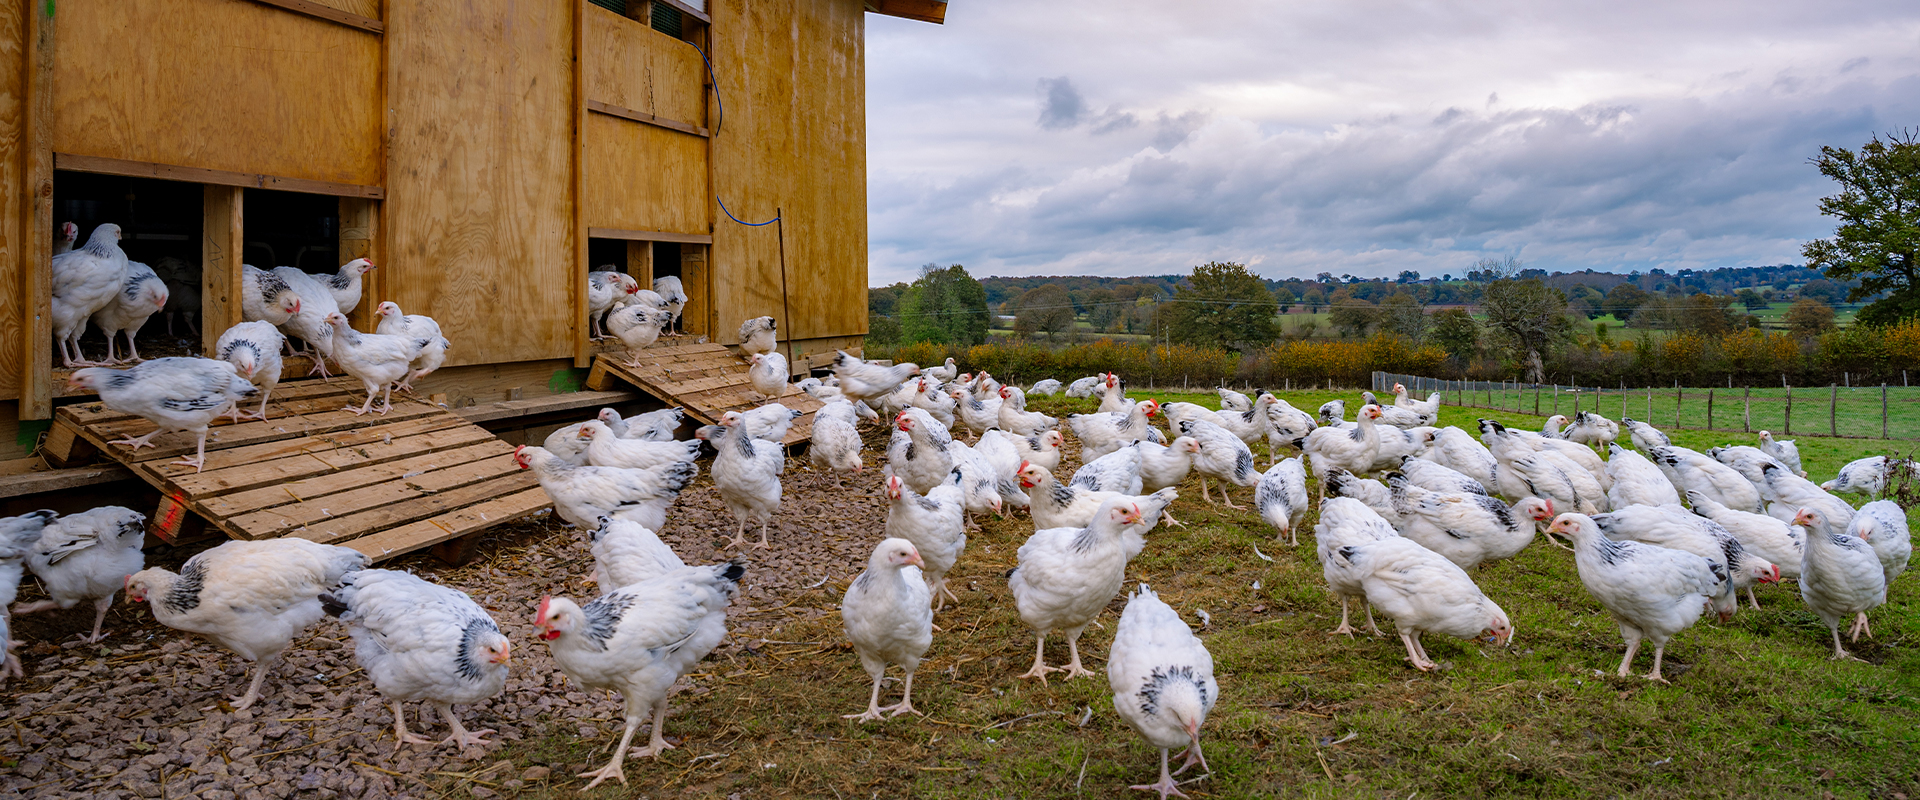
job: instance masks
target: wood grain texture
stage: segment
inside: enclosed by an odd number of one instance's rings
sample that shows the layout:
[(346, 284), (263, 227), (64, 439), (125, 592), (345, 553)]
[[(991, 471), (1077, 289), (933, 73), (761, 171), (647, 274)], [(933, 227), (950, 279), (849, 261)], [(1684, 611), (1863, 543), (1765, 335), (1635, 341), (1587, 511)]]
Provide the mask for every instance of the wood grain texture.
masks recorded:
[(388, 149), (391, 168), (382, 212), (388, 247), (387, 297), (409, 312), (434, 316), (455, 346), (448, 356), (450, 366), (573, 357), (575, 272), (579, 263), (570, 176), (573, 165), (572, 33), (574, 9), (572, 3), (522, 3), (509, 0), (410, 0), (387, 8), (387, 43), (392, 82), (393, 133)]
[(338, 239), (338, 257), (343, 263), (359, 258), (365, 258), (375, 265), (376, 269), (363, 275), (363, 299), (351, 315), (352, 324), (357, 330), (370, 331), (378, 326), (374, 313), (385, 294), (385, 271), (378, 268), (386, 263), (379, 223), (379, 205), (377, 201), (361, 198), (341, 198), (339, 205), (340, 225)]
[(199, 167), (191, 167), (107, 157), (54, 153), (54, 169), (62, 171), (85, 172), (151, 178), (180, 182), (267, 189), (348, 197), (377, 199), (384, 196), (384, 190), (378, 186), (321, 181), (254, 173), (245, 173)]
[(0, 15), (0, 186), (6, 189), (0, 192), (0, 398), (11, 399), (19, 397), (25, 367), (35, 349), (51, 351), (51, 339), (35, 340), (26, 337), (23, 324), (30, 297), (28, 271), (39, 268), (40, 259), (34, 258), (27, 246), (27, 229), (34, 217), (26, 203), (24, 149), (29, 56), (27, 16), (32, 8), (19, 8)]
[(702, 89), (707, 75), (699, 52), (684, 42), (653, 30), (649, 25), (589, 4), (585, 20), (583, 61), (588, 99), (663, 118), (702, 127), (709, 125)]
[(203, 215), (201, 280), (202, 298), (201, 332), (203, 352), (214, 352), (218, 338), (228, 329), (242, 321), (241, 297), (244, 231), (244, 188), (210, 185), (203, 187)]
[(56, 112), (54, 82), (57, 66), (58, 28), (52, 15), (43, 13), (36, 4), (28, 3), (28, 56), (24, 83), (27, 88), (22, 140), (23, 178), (29, 197), (24, 206), (22, 286), (23, 309), (22, 330), (27, 350), (21, 370), (20, 419), (46, 419), (51, 417), (51, 271), (53, 176), (51, 148), (54, 137)]
[(59, 7), (54, 148), (63, 153), (345, 184), (377, 185), (380, 179), (379, 36), (275, 7), (230, 0), (149, 0), (131, 3), (67, 3)]
[(363, 17), (379, 20), (383, 18), (383, 0), (311, 0), (313, 3)]
[(372, 33), (378, 34), (384, 30), (384, 25), (377, 19), (357, 11), (339, 8), (335, 5), (348, 5), (344, 3), (327, 3), (314, 0), (250, 0), (253, 2)]
[(710, 201), (706, 189), (706, 139), (593, 113), (586, 118), (587, 142), (585, 189), (587, 218), (591, 227), (708, 235)]

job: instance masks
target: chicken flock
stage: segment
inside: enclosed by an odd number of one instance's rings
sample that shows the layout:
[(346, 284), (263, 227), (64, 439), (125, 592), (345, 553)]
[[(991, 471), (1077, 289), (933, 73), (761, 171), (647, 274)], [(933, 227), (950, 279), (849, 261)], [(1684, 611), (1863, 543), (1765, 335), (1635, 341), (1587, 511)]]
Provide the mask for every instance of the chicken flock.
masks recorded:
[[(1366, 398), (1351, 420), (1338, 400), (1307, 413), (1273, 394), (1220, 390), (1221, 408), (1130, 399), (1118, 374), (1016, 387), (946, 365), (880, 364), (839, 352), (831, 376), (792, 382), (774, 350), (776, 322), (764, 316), (742, 324), (742, 348), (763, 399), (801, 391), (821, 400), (806, 464), (858, 482), (874, 457), (888, 509), (883, 536), (840, 604), (845, 633), (871, 682), (868, 704), (847, 717), (864, 722), (913, 713), (914, 674), (936, 639), (935, 613), (962, 600), (945, 586), (978, 515), (1026, 513), (1035, 525), (1006, 578), (1016, 615), (1036, 636), (1029, 679), (1094, 677), (1078, 639), (1125, 589), (1127, 566), (1173, 518), (1179, 483), (1197, 476), (1205, 502), (1233, 508), (1236, 490), (1285, 545), (1296, 545), (1314, 509), (1313, 546), (1342, 616), (1333, 633), (1354, 636), (1358, 600), (1366, 632), (1379, 635), (1375, 611), (1389, 619), (1414, 669), (1437, 669), (1421, 639), (1428, 634), (1509, 644), (1518, 626), (1473, 578), (1482, 563), (1516, 557), (1543, 532), (1565, 540), (1586, 590), (1617, 621), (1626, 649), (1616, 673), (1627, 676), (1643, 642), (1654, 648), (1649, 678), (1659, 682), (1668, 641), (1707, 614), (1727, 621), (1762, 583), (1796, 580), (1804, 603), (1829, 626), (1834, 658), (1848, 658), (1840, 627), (1856, 642), (1911, 554), (1905, 512), (1888, 499), (1855, 508), (1840, 494), (1884, 492), (1894, 465), (1884, 458), (1857, 460), (1824, 485), (1806, 478), (1792, 443), (1761, 432), (1757, 445), (1688, 450), (1645, 423), (1584, 412), (1531, 432), (1480, 419), (1477, 432), (1438, 426), (1440, 397)], [(726, 615), (755, 549), (774, 546), (788, 456), (781, 442), (800, 413), (772, 401), (676, 439), (686, 417), (679, 408), (626, 417), (609, 408), (514, 454), (539, 479), (561, 519), (588, 532), (599, 598), (541, 598), (534, 623), (561, 669), (579, 685), (620, 693), (625, 725), (608, 764), (580, 777), (625, 784), (624, 760), (671, 749), (663, 734), (670, 688), (726, 637)], [(258, 665), (239, 707), (257, 700), (276, 656), (327, 615), (348, 625), (362, 669), (393, 708), (396, 746), (430, 743), (407, 730), (403, 703), (432, 704), (452, 732), (441, 744), (474, 747), (491, 731), (466, 731), (453, 708), (501, 693), (511, 645), (489, 614), (464, 593), (405, 573), (370, 568), (358, 552), (294, 539), (227, 543), (191, 558), (178, 573), (142, 568), (140, 515), (107, 507), (61, 518), (45, 511), (0, 521), (0, 583), (10, 593), (26, 570), (39, 577), (51, 599), (13, 608), (17, 614), (93, 601), (101, 618), (120, 586), (168, 626), (200, 634)], [(1143, 583), (1130, 592), (1104, 664), (1117, 713), (1162, 755), (1158, 781), (1133, 788), (1184, 797), (1173, 777), (1196, 765), (1206, 774), (1200, 730), (1220, 694), (1211, 655), (1178, 613)], [(282, 349), (263, 327), (200, 373), (150, 361), (127, 372), (89, 376), (105, 398), (151, 381), (194, 386), (197, 415), (231, 413)], [(344, 326), (337, 299), (322, 320), (334, 334), (316, 347), (368, 384), (369, 396), (408, 380), (431, 321), (380, 307), (396, 333), (356, 334)], [(710, 479), (735, 522), (733, 561), (689, 566), (657, 534), (694, 478), (706, 451)], [(662, 291), (658, 305), (617, 273), (604, 273), (606, 326), (623, 341), (621, 312), (641, 307), (654, 337), (678, 314)], [(1060, 393), (1100, 399), (1098, 411), (1058, 418), (1026, 408), (1027, 397)], [(382, 335), (397, 341), (376, 373), (354, 355)], [(862, 423), (889, 430), (885, 453), (863, 453)], [(1078, 444), (1081, 467), (1059, 475), (1068, 430)], [(900, 668), (899, 702), (882, 705), (886, 673)], [(1048, 662), (1049, 635), (1066, 638), (1066, 661)], [(191, 430), (196, 418), (156, 420), (164, 429)], [(651, 721), (648, 744), (630, 747), (641, 725)], [(264, 281), (261, 302), (279, 303)]]

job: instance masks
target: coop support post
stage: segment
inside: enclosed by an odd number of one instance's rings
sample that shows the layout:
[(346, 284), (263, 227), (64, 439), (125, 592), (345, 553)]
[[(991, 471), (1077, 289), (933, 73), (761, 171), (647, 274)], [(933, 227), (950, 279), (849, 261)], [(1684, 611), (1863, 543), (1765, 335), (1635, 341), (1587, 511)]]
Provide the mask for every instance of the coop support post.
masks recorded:
[(205, 352), (212, 352), (220, 335), (242, 321), (241, 292), (244, 233), (244, 188), (209, 184), (203, 187), (203, 242), (202, 278), (203, 306), (200, 321)]
[(53, 220), (53, 140), (54, 118), (53, 87), (55, 42), (53, 8), (46, 3), (26, 3), (27, 29), (25, 37), (25, 102), (20, 106), (24, 170), (19, 185), (29, 196), (21, 206), (22, 242), (15, 252), (19, 259), (20, 295), (23, 302), (22, 348), (19, 420), (44, 420), (52, 417), (52, 346), (51, 269), (46, 254), (50, 252)]

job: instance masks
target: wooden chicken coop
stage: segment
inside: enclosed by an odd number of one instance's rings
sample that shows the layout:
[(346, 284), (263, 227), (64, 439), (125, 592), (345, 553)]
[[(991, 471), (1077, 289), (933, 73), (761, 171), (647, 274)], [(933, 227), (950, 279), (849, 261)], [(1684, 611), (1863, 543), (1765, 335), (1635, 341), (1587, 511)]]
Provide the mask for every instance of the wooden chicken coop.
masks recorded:
[[(679, 275), (690, 298), (682, 325), (690, 338), (732, 345), (741, 319), (773, 314), (797, 372), (857, 346), (866, 329), (864, 21), (867, 12), (941, 23), (942, 0), (257, 0), (18, 0), (0, 25), (0, 239), (0, 461), (25, 456), (66, 394), (50, 331), (48, 263), (57, 225), (77, 222), (82, 242), (98, 223), (120, 223), (133, 261), (177, 260), (198, 272), (199, 335), (173, 324), (177, 343), (208, 345), (238, 317), (240, 264), (328, 272), (356, 256), (375, 262), (355, 326), (370, 330), (372, 306), (386, 299), (437, 319), (454, 345), (447, 366), (418, 387), (456, 409), (579, 391), (593, 358), (584, 299), (586, 272), (611, 265), (641, 279)], [(157, 315), (142, 331), (142, 347), (164, 324)]]

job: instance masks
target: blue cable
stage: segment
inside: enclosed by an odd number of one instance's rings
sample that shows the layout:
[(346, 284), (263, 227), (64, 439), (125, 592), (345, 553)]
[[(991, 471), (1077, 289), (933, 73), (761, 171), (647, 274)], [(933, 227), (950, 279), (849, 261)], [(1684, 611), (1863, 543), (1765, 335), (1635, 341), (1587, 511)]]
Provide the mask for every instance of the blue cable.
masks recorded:
[[(700, 54), (709, 76), (709, 82), (714, 88), (714, 97), (716, 108), (715, 120), (710, 136), (717, 137), (724, 118), (724, 105), (711, 62), (706, 53), (693, 42), (682, 40)], [(756, 223), (746, 222), (733, 215), (716, 192), (714, 200), (731, 220), (744, 226), (758, 227), (782, 221), (779, 216), (764, 222)]]

